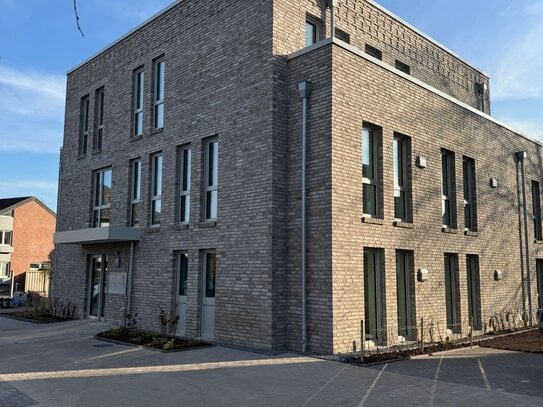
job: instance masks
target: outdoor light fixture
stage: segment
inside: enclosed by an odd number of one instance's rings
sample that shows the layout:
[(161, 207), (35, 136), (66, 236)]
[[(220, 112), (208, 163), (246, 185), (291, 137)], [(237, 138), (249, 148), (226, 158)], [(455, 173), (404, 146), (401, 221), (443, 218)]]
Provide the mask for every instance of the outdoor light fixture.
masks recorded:
[(417, 156), (416, 159), (416, 166), (420, 168), (426, 168), (427, 164), (426, 158), (422, 156)]
[(503, 272), (498, 270), (495, 270), (494, 273), (494, 279), (495, 281), (499, 281), (503, 279)]
[(498, 182), (496, 178), (490, 178), (490, 179), (489, 183), (491, 188), (497, 188), (498, 186)]
[(428, 280), (428, 276), (429, 272), (427, 269), (419, 269), (417, 273), (417, 280), (420, 282), (424, 282)]

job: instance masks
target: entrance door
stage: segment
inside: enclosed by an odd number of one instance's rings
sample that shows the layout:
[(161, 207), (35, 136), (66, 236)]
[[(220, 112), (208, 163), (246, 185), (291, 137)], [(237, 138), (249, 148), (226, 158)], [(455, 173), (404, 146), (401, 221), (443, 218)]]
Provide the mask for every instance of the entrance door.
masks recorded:
[(446, 301), (446, 306), (447, 328), (451, 330), (454, 333), (460, 333), (459, 303), (458, 288), (458, 254), (445, 254), (445, 279)]
[(543, 308), (543, 259), (537, 259), (536, 261), (537, 275), (537, 280), (538, 296), (539, 300), (538, 304), (540, 309)]
[(412, 252), (408, 251), (397, 250), (396, 255), (397, 296), (398, 324), (398, 335), (403, 337), (406, 339), (412, 339), (414, 320), (413, 322), (414, 310), (413, 297), (411, 288), (412, 284), (411, 279), (413, 275), (413, 257)]
[(467, 255), (466, 259), (467, 267), (467, 277), (468, 299), (468, 315), (472, 323), (472, 330), (482, 330), (481, 306), (480, 295), (480, 284), (479, 261), (478, 256), (474, 255)]
[(91, 257), (90, 269), (89, 292), (89, 317), (101, 318), (104, 317), (105, 289), (104, 291), (105, 283), (105, 272), (107, 269), (107, 255), (97, 255)]
[(204, 263), (202, 279), (203, 286), (202, 287), (202, 299), (201, 303), (202, 307), (201, 309), (202, 313), (201, 320), (201, 336), (203, 339), (212, 340), (214, 339), (215, 305), (215, 292), (216, 270), (216, 252), (204, 252)]
[(177, 253), (177, 285), (176, 308), (177, 315), (179, 316), (176, 333), (177, 336), (185, 336), (186, 332), (186, 321), (187, 299), (187, 287), (188, 265), (188, 253)]

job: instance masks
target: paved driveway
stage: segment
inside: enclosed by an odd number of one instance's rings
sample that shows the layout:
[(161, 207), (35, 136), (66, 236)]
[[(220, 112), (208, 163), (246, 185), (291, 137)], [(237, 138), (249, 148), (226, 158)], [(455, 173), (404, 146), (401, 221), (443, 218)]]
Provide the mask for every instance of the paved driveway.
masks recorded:
[(105, 324), (89, 321), (76, 321), (41, 326), (0, 317), (0, 406), (13, 407), (158, 406), (162, 407), (219, 406), (426, 406), (543, 406), (543, 356), (490, 350), (477, 348), (449, 352), (445, 354), (364, 368), (289, 354), (270, 356), (218, 347), (169, 354), (105, 343), (93, 339), (94, 334), (106, 328)]

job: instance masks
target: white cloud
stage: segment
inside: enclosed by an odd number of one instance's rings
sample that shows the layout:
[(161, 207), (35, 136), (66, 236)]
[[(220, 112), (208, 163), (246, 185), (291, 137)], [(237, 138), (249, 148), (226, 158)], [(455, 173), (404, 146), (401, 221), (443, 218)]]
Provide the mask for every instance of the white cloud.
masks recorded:
[(56, 211), (57, 183), (43, 180), (11, 180), (8, 182), (0, 181), (0, 197), (11, 197), (34, 196), (43, 201), (48, 207), (54, 211)]
[(0, 65), (0, 121), (2, 125), (0, 129), (0, 150), (7, 151), (57, 152), (62, 140), (64, 108), (65, 100), (65, 77), (61, 75), (54, 75), (36, 72), (20, 71)]
[(519, 17), (519, 24), (521, 20), (525, 27), (524, 33), (517, 37), (513, 36), (503, 48), (506, 52), (498, 63), (494, 74), (492, 94), (495, 100), (531, 99), (543, 97), (543, 82), (540, 75), (543, 70), (543, 27), (543, 20), (539, 14), (543, 13), (543, 1), (534, 4), (524, 10), (524, 17)]

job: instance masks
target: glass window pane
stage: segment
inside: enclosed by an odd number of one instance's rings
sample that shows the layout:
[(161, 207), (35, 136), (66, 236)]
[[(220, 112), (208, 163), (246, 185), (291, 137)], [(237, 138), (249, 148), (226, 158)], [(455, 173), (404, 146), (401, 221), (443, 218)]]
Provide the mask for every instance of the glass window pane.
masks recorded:
[(139, 225), (140, 221), (140, 203), (133, 203), (131, 207), (131, 226), (133, 226), (134, 227)]
[(183, 222), (187, 222), (189, 221), (190, 203), (190, 197), (189, 195), (185, 195), (181, 197), (181, 217), (180, 221)]
[(316, 30), (316, 25), (310, 22), (306, 22), (306, 44), (304, 45), (308, 46), (314, 44), (316, 41), (316, 34), (317, 28)]
[(154, 188), (153, 195), (155, 196), (159, 196), (161, 195), (162, 187), (162, 156), (155, 156), (154, 161), (154, 169), (155, 173), (154, 180)]
[(164, 125), (164, 105), (165, 104), (161, 103), (155, 106), (155, 128), (159, 129), (163, 127)]
[(215, 253), (207, 253), (206, 256), (206, 291), (205, 296), (208, 298), (215, 298), (215, 291), (216, 269), (216, 257)]
[(100, 213), (100, 222), (99, 226), (102, 227), (108, 227), (110, 224), (110, 209), (108, 208), (104, 208), (99, 211)]
[(362, 154), (363, 174), (363, 178), (374, 179), (374, 170), (373, 166), (374, 160), (374, 146), (373, 133), (367, 129), (363, 129), (362, 144)]
[(188, 267), (188, 254), (184, 253), (180, 254), (179, 261), (179, 296), (186, 296), (187, 294)]
[(106, 205), (110, 203), (111, 197), (112, 178), (112, 174), (111, 170), (105, 170), (107, 171), (103, 171), (103, 179), (102, 192), (101, 203), (102, 205)]
[(397, 191), (399, 196), (395, 196), (394, 200), (395, 202), (395, 218), (403, 220), (406, 220), (407, 216), (407, 207), (406, 192), (404, 191)]
[(187, 150), (189, 149), (183, 151), (183, 157), (182, 180), (182, 191), (189, 191), (190, 189), (191, 167), (191, 150)]
[(217, 191), (208, 191), (207, 194), (206, 218), (209, 219), (216, 219), (217, 215)]
[(156, 225), (160, 224), (161, 216), (161, 201), (160, 199), (156, 199), (152, 201), (152, 225)]
[(368, 184), (363, 184), (363, 213), (368, 215), (377, 216), (376, 190), (376, 186)]

